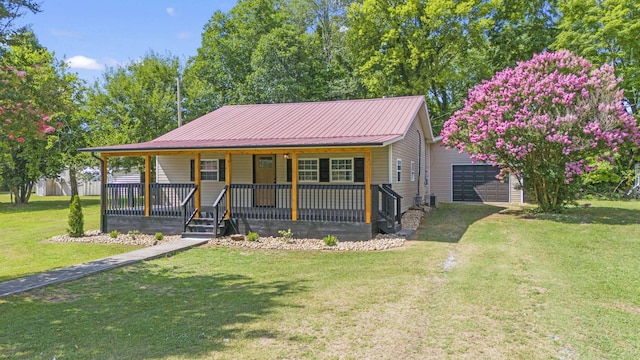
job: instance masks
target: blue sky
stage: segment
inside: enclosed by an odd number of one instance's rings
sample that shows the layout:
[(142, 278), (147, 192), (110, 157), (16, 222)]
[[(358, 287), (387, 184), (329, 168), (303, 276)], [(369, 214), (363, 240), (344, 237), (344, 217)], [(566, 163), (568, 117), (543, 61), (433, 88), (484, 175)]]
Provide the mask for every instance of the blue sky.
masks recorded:
[(20, 24), (29, 24), (43, 45), (55, 53), (57, 58), (66, 60), (72, 70), (90, 83), (99, 78), (106, 67), (124, 65), (141, 57), (151, 50), (164, 54), (168, 52), (179, 57), (183, 63), (190, 57), (195, 55), (201, 42), (201, 36), (204, 26), (217, 9), (227, 13), (235, 4), (237, 0), (170, 0), (41, 0), (42, 13), (28, 14), (19, 20)]

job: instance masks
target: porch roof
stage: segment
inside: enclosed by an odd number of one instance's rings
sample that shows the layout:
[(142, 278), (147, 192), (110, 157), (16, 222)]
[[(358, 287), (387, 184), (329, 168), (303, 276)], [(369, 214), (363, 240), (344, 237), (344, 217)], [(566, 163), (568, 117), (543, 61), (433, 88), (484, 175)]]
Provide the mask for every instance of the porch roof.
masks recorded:
[(428, 119), (424, 95), (407, 97), (319, 102), (245, 105), (225, 106), (190, 122), (185, 125), (148, 142), (81, 149), (85, 151), (107, 152), (146, 151), (211, 149), (297, 147), (382, 146), (402, 139), (415, 119), (419, 118), (429, 137), (433, 137)]

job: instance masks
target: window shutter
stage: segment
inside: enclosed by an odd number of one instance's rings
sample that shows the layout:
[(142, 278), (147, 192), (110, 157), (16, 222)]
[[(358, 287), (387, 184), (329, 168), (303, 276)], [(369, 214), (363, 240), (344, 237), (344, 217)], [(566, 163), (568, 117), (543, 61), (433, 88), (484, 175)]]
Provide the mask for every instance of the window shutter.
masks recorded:
[(328, 158), (323, 158), (325, 159), (319, 159), (319, 182), (329, 182), (330, 180), (330, 162)]
[(292, 159), (288, 158), (290, 159), (286, 159), (286, 181), (288, 182), (292, 182)]
[(218, 181), (220, 181), (224, 182), (226, 179), (225, 159), (219, 159), (218, 162)]
[(192, 159), (190, 161), (190, 181), (195, 181), (195, 161), (196, 160)]
[(365, 163), (364, 158), (354, 158), (354, 182), (365, 182), (365, 170), (364, 165)]

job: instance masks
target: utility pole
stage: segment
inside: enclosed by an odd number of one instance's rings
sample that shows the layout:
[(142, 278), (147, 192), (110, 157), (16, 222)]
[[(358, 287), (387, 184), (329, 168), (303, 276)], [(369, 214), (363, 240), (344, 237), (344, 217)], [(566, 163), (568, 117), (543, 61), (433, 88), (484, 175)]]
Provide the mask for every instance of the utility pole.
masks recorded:
[(177, 84), (177, 105), (178, 123), (178, 127), (181, 127), (182, 125), (182, 121), (181, 102), (180, 83), (180, 78), (178, 77), (176, 78)]

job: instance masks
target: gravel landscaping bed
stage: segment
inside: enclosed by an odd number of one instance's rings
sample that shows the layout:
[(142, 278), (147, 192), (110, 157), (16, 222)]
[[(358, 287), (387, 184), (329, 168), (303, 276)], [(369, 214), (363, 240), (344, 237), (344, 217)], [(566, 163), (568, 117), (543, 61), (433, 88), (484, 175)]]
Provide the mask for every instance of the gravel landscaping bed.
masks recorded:
[[(288, 240), (280, 237), (261, 237), (256, 241), (234, 240), (230, 237), (216, 238), (210, 240), (208, 245), (217, 246), (240, 247), (258, 249), (297, 250), (326, 250), (349, 251), (370, 251), (385, 250), (404, 246), (405, 238), (394, 235), (382, 234), (378, 234), (374, 239), (365, 241), (340, 241), (334, 246), (329, 246), (325, 245), (322, 239), (298, 239), (296, 238)], [(416, 230), (424, 214), (424, 210), (409, 210), (402, 216), (402, 230)]]
[[(308, 250), (369, 251), (384, 250), (404, 246), (405, 238), (393, 235), (380, 234), (373, 239), (365, 241), (339, 241), (337, 245), (332, 247), (325, 245), (322, 239), (292, 239), (288, 240), (278, 237), (261, 237), (256, 241), (234, 240), (230, 237), (215, 238), (210, 240), (207, 245), (216, 246), (241, 247), (259, 249), (300, 250)], [(165, 236), (159, 241), (155, 239), (154, 235), (146, 234), (119, 234), (116, 238), (112, 238), (106, 233), (101, 233), (97, 230), (86, 231), (83, 237), (71, 237), (67, 235), (56, 236), (45, 241), (54, 242), (70, 242), (148, 246), (156, 245), (161, 242), (167, 242), (180, 238), (180, 235)], [(416, 230), (424, 214), (423, 210), (408, 210), (402, 217), (402, 230)]]
[(120, 234), (115, 238), (111, 238), (108, 233), (101, 233), (97, 230), (93, 230), (89, 231), (86, 231), (82, 237), (71, 237), (67, 234), (53, 237), (47, 240), (49, 242), (57, 242), (61, 243), (68, 242), (91, 243), (106, 244), (134, 245), (139, 246), (151, 246), (156, 245), (161, 242), (168, 242), (180, 238), (182, 235), (165, 235), (161, 241), (155, 239), (154, 235), (150, 234), (134, 234), (133, 236), (128, 234)]

